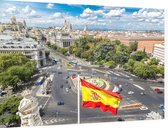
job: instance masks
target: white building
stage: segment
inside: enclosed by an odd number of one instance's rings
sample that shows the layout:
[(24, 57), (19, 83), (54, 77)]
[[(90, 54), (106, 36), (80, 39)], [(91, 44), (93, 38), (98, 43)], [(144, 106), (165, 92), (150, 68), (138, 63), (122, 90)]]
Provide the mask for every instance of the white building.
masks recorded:
[(21, 31), (27, 28), (25, 20), (23, 20), (23, 22), (18, 21), (20, 22), (17, 21), (15, 16), (14, 15), (11, 19), (11, 22), (9, 23), (0, 23), (0, 32), (3, 32), (5, 30), (17, 31)]
[(67, 48), (72, 45), (73, 45), (74, 41), (75, 40), (73, 35), (72, 34), (72, 26), (69, 22), (65, 20), (64, 23), (63, 27), (59, 29), (54, 29), (50, 30), (46, 36), (47, 40), (47, 42), (51, 42), (50, 43), (58, 46), (59, 47), (63, 48)]
[(36, 61), (37, 63), (37, 68), (41, 67), (46, 65), (46, 59), (45, 55), (44, 46), (38, 42), (37, 42), (34, 40), (30, 38), (15, 38), (11, 36), (7, 35), (0, 35), (0, 53), (21, 53), (27, 57), (31, 59)]
[(164, 46), (165, 48), (164, 44), (155, 44), (154, 46), (153, 57), (154, 57), (160, 60), (162, 65), (163, 63), (164, 65), (164, 48), (165, 50)]
[(70, 34), (70, 33), (63, 31), (59, 31), (58, 33), (57, 31), (56, 42), (55, 44), (59, 47), (64, 48), (66, 48), (72, 45), (74, 40)]
[(39, 104), (37, 100), (38, 99), (32, 96), (30, 91), (25, 91), (23, 94), (24, 98), (22, 99), (18, 108), (17, 116), (18, 115), (19, 115), (21, 119), (21, 127), (30, 126), (42, 126), (43, 124), (40, 114), (39, 109), (41, 108), (38, 106)]

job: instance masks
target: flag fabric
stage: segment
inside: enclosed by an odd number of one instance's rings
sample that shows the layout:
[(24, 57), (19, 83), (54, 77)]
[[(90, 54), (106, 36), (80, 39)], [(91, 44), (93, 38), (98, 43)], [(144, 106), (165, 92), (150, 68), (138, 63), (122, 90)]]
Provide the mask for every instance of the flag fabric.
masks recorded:
[(117, 115), (118, 109), (119, 108), (122, 97), (122, 96), (114, 92), (108, 91), (94, 85), (93, 84), (86, 81), (82, 79), (81, 78), (82, 95), (82, 107), (89, 108), (95, 108), (100, 107), (100, 109), (104, 112), (109, 111), (107, 112), (111, 112), (113, 115)]

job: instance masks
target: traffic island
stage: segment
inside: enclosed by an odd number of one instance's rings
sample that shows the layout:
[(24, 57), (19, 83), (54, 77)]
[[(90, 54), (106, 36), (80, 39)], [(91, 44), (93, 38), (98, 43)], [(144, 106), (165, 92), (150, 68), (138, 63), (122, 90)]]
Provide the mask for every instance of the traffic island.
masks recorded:
[(144, 104), (138, 103), (140, 104), (134, 104), (126, 105), (119, 108), (123, 109), (138, 109), (146, 106), (142, 105)]
[[(96, 78), (95, 76), (95, 78), (88, 76), (80, 76), (80, 78), (84, 79), (89, 82), (97, 86), (106, 90), (107, 90), (111, 87), (110, 86), (109, 82), (105, 80), (100, 78)], [(77, 76), (73, 76), (71, 77), (70, 77), (75, 89), (75, 92), (77, 92), (78, 80)]]

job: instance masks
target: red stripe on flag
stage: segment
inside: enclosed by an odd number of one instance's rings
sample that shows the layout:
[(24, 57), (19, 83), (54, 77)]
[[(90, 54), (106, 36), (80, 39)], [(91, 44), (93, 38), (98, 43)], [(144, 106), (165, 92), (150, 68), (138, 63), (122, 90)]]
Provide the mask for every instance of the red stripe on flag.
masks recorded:
[(114, 108), (108, 105), (104, 105), (103, 103), (99, 102), (85, 101), (83, 101), (82, 106), (82, 107), (89, 108), (95, 108), (100, 107), (100, 109), (104, 112), (109, 111), (107, 112), (111, 112), (113, 115), (117, 115), (118, 109), (119, 108)]

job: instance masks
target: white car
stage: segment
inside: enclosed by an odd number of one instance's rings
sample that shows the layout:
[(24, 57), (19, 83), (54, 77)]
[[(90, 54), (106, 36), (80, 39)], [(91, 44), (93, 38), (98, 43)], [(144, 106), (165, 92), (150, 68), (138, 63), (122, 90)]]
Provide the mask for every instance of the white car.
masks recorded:
[(148, 110), (148, 108), (149, 107), (144, 106), (140, 107), (140, 110)]
[(133, 91), (129, 91), (128, 94), (131, 95), (135, 93)]
[(69, 91), (69, 89), (67, 87), (66, 90), (67, 94)]

